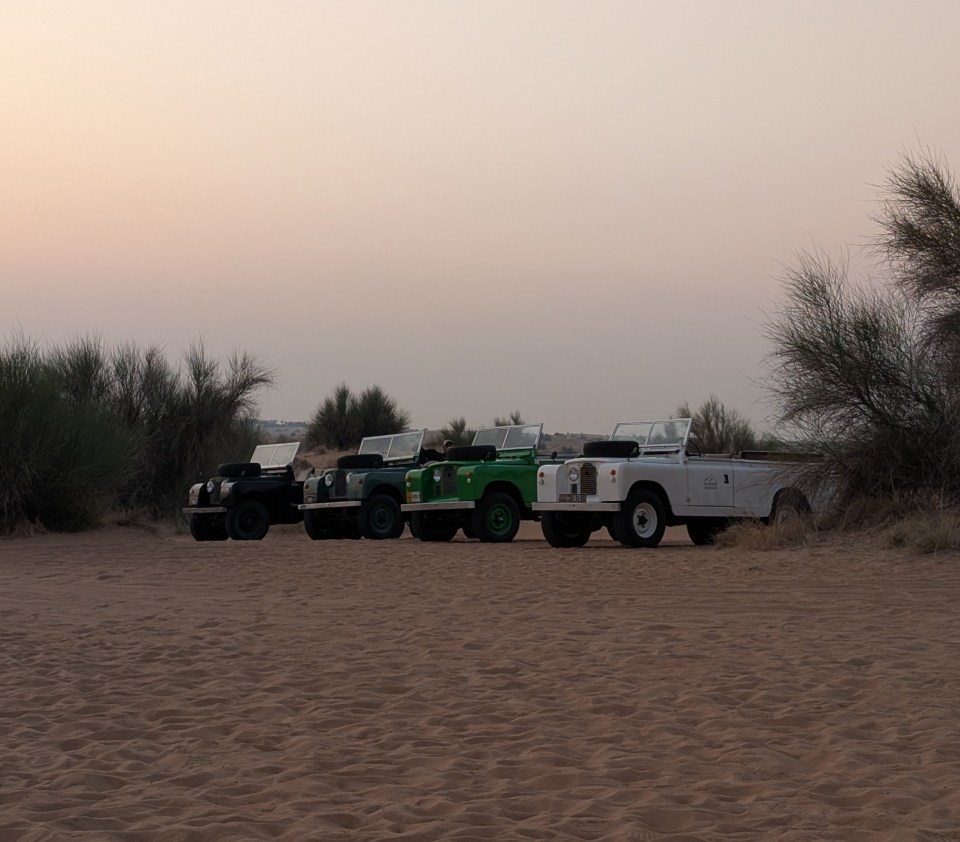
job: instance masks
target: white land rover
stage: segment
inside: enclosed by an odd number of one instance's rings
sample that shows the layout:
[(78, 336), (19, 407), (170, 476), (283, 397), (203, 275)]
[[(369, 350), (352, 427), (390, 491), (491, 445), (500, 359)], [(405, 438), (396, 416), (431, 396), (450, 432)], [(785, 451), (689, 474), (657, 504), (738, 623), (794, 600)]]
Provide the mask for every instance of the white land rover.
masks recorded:
[(655, 547), (661, 540), (667, 525), (685, 525), (694, 544), (706, 544), (734, 518), (789, 519), (811, 509), (799, 483), (801, 461), (791, 454), (757, 451), (734, 454), (701, 454), (690, 444), (691, 418), (618, 423), (609, 439), (585, 443), (583, 456), (555, 465), (542, 465), (537, 472), (537, 501), (532, 508), (540, 513), (544, 538), (554, 547), (583, 547), (592, 532), (606, 526), (612, 537), (630, 547)]

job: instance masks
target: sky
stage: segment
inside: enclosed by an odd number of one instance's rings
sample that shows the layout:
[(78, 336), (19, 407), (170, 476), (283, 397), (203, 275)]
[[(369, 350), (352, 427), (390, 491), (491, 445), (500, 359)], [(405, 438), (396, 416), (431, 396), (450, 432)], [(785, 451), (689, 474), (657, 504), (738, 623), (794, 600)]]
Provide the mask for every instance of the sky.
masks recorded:
[(762, 327), (783, 300), (783, 277), (800, 252), (816, 249), (851, 263), (851, 274), (881, 284), (884, 272), (869, 251), (884, 180), (904, 155), (930, 149), (960, 168), (960, 113), (953, 96), (960, 80), (960, 4), (950, 0), (669, 0), (483, 0), (343, 0), (165, 0), (162, 4), (119, 0), (0, 2), (0, 339), (21, 333), (46, 345), (97, 334), (109, 344), (161, 345), (174, 362), (199, 340), (215, 358), (246, 350), (276, 372), (277, 386), (260, 394), (260, 417), (304, 421), (341, 381), (356, 391), (378, 384), (411, 414), (412, 426), (435, 428), (460, 415), (475, 427), (516, 410), (551, 432), (608, 432), (616, 422), (670, 415), (683, 400), (696, 406), (712, 394), (769, 430), (775, 414), (763, 386), (770, 349)]

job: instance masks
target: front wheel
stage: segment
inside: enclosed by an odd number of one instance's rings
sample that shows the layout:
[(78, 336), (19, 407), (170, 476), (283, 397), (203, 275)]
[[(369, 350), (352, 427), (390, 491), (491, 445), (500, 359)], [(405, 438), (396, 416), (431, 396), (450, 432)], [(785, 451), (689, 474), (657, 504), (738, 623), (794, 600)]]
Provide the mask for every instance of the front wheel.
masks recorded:
[(309, 538), (313, 540), (327, 540), (337, 537), (334, 529), (327, 523), (325, 518), (316, 510), (305, 510), (303, 522), (305, 531)]
[(448, 542), (452, 540), (459, 528), (458, 524), (454, 521), (449, 520), (424, 512), (414, 511), (411, 516), (411, 531), (414, 536), (425, 542)]
[(385, 494), (375, 494), (362, 503), (358, 517), (358, 523), (361, 535), (365, 538), (375, 540), (395, 539), (400, 537), (404, 528), (404, 524), (399, 504), (391, 497)]
[(270, 523), (269, 513), (263, 504), (253, 499), (246, 499), (229, 509), (225, 519), (226, 533), (234, 540), (262, 540), (267, 533)]
[(194, 514), (189, 517), (189, 527), (191, 535), (197, 542), (214, 541), (225, 541), (228, 537), (223, 516), (214, 514)]
[(558, 548), (568, 548), (583, 547), (587, 542), (593, 530), (588, 522), (559, 512), (547, 511), (542, 514), (541, 521), (541, 526), (544, 537), (551, 546)]
[(614, 517), (615, 531), (620, 541), (628, 546), (647, 548), (657, 547), (665, 532), (665, 513), (662, 501), (656, 493), (646, 488), (638, 488), (631, 492), (621, 509)]
[(502, 492), (491, 492), (483, 497), (478, 503), (472, 515), (472, 526), (477, 538), (482, 542), (511, 542), (519, 530), (520, 520), (519, 508), (516, 502), (509, 494)]

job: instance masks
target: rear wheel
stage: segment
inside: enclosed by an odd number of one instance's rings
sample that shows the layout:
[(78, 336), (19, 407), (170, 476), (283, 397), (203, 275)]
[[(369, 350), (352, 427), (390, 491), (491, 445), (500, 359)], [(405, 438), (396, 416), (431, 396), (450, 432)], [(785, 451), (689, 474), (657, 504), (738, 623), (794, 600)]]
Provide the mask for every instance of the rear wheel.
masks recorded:
[(477, 538), (482, 542), (511, 542), (516, 535), (519, 528), (520, 518), (519, 508), (516, 502), (509, 494), (502, 492), (492, 492), (485, 495), (478, 503), (472, 515), (472, 526)]
[(404, 529), (404, 525), (399, 504), (391, 497), (385, 494), (375, 494), (363, 502), (359, 512), (358, 521), (360, 532), (363, 537), (374, 540), (394, 539), (400, 537)]
[(189, 527), (191, 535), (196, 541), (223, 541), (228, 538), (222, 514), (194, 514), (189, 517)]
[(809, 514), (810, 510), (809, 504), (803, 494), (795, 489), (783, 489), (776, 497), (771, 515), (770, 522), (778, 524), (791, 524), (800, 520)]
[(455, 521), (441, 518), (434, 514), (423, 512), (413, 512), (411, 516), (411, 532), (423, 542), (448, 542), (452, 540), (458, 530), (459, 526)]
[(564, 548), (583, 547), (587, 542), (592, 532), (591, 526), (581, 518), (572, 517), (561, 512), (547, 511), (542, 514), (541, 521), (541, 526), (544, 537), (551, 546), (558, 548)]
[(662, 501), (656, 493), (646, 488), (632, 490), (621, 510), (614, 517), (615, 531), (620, 541), (628, 546), (650, 548), (657, 546), (662, 539), (665, 529), (665, 514)]
[(247, 499), (228, 509), (225, 520), (226, 531), (230, 538), (237, 540), (260, 540), (264, 538), (269, 528), (270, 522), (269, 513), (262, 503), (253, 499)]

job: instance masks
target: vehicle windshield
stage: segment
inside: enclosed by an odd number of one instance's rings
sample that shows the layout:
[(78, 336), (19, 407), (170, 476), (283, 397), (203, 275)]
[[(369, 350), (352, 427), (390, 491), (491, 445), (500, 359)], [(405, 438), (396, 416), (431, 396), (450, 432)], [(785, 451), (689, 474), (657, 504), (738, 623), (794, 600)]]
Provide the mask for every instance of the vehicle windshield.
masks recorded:
[(299, 448), (300, 442), (277, 444), (266, 444), (257, 446), (250, 458), (250, 462), (258, 463), (263, 468), (285, 467), (291, 464)]
[(362, 439), (358, 453), (363, 454), (380, 454), (386, 462), (415, 461), (420, 451), (424, 434), (422, 430), (390, 435), (370, 437)]
[(514, 425), (486, 428), (481, 429), (476, 433), (473, 443), (475, 445), (493, 445), (498, 451), (514, 449), (537, 448), (541, 439), (543, 423), (530, 425)]
[(641, 452), (653, 452), (679, 450), (686, 446), (690, 431), (691, 419), (684, 418), (659, 421), (623, 422), (617, 424), (611, 436), (611, 440), (632, 440), (639, 444)]

